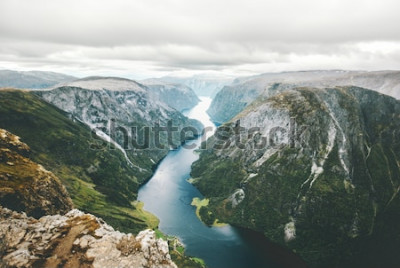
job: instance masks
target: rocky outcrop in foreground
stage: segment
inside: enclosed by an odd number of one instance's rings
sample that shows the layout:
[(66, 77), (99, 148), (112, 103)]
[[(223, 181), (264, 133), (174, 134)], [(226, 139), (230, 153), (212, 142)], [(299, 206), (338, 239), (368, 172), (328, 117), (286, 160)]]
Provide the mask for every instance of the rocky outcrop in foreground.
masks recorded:
[(72, 210), (63, 216), (59, 215), (45, 216), (39, 219), (30, 218), (24, 213), (19, 213), (0, 207), (0, 257), (2, 261), (0, 266), (13, 267), (30, 267), (34, 266), (51, 267), (96, 267), (176, 267), (170, 256), (167, 242), (156, 238), (155, 232), (149, 229), (141, 232), (135, 237), (131, 234), (127, 234), (116, 231), (100, 219), (90, 214), (86, 214), (76, 209)]

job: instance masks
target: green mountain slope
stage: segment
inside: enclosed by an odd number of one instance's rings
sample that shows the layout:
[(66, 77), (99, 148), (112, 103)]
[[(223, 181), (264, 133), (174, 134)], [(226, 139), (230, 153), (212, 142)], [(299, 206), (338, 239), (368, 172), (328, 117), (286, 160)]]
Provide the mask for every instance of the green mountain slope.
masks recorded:
[(58, 178), (38, 164), (29, 159), (30, 149), (26, 144), (20, 141), (18, 137), (7, 131), (0, 128), (0, 205), (18, 211), (22, 211), (30, 216), (38, 218), (45, 215), (60, 214), (64, 214), (68, 212), (73, 208), (73, 204), (65, 188)]
[(30, 145), (32, 152), (31, 159), (42, 165), (61, 179), (71, 196), (76, 207), (93, 214), (101, 217), (110, 224), (123, 231), (136, 232), (145, 228), (157, 226), (158, 220), (150, 214), (143, 211), (140, 204), (135, 202), (137, 192), (140, 184), (147, 179), (150, 174), (138, 173), (135, 168), (129, 166), (123, 154), (118, 150), (100, 147), (96, 147), (96, 141), (92, 136), (90, 129), (84, 124), (70, 120), (65, 112), (42, 100), (37, 96), (29, 92), (10, 90), (0, 90), (0, 127), (12, 132), (20, 137), (26, 143)]
[[(354, 87), (339, 87), (326, 89), (300, 88), (288, 90), (268, 98), (259, 98), (231, 121), (219, 128), (220, 133), (209, 139), (197, 162), (192, 165), (192, 176), (195, 184), (210, 202), (204, 214), (226, 222), (263, 232), (266, 237), (291, 249), (297, 253), (312, 266), (338, 267), (384, 267), (399, 266), (400, 258), (396, 251), (400, 246), (400, 199), (398, 193), (400, 189), (400, 102), (390, 97), (371, 91)], [(266, 143), (261, 147), (263, 139)]]

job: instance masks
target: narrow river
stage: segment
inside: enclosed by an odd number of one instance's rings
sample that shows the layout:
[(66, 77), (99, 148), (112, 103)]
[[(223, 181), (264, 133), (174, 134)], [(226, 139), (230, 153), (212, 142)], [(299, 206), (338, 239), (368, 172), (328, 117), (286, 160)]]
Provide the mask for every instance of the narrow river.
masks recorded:
[[(260, 242), (261, 238), (253, 233), (230, 226), (208, 228), (198, 219), (195, 213), (195, 208), (190, 204), (194, 197), (202, 197), (201, 193), (186, 180), (190, 177), (191, 164), (200, 157), (194, 151), (195, 149), (180, 148), (169, 152), (159, 165), (153, 177), (144, 185), (140, 188), (138, 199), (144, 203), (144, 209), (156, 215), (160, 220), (159, 229), (166, 234), (178, 237), (186, 247), (186, 255), (202, 258), (210, 268), (279, 267), (267, 256), (265, 248)], [(211, 102), (210, 98), (203, 97), (198, 105), (186, 114), (190, 118), (197, 119), (205, 126), (209, 126), (215, 129), (215, 125), (211, 122), (206, 112)], [(202, 138), (186, 143), (190, 145), (194, 144), (196, 148), (201, 144)]]

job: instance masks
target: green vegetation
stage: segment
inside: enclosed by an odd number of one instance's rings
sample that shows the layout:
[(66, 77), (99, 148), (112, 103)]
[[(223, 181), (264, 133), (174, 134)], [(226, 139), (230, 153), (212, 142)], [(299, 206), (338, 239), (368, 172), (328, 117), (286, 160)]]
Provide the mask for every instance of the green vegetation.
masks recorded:
[(156, 234), (156, 237), (159, 239), (160, 238), (166, 241), (168, 241), (168, 239), (169, 237), (163, 233), (157, 228), (155, 229), (154, 230)]
[(213, 225), (216, 220), (216, 218), (213, 212), (208, 209), (208, 208), (204, 206), (200, 208), (199, 213), (198, 213), (200, 218), (205, 224), (209, 226)]
[(196, 214), (200, 219), (200, 215), (199, 212), (202, 207), (204, 207), (208, 206), (209, 202), (209, 199), (201, 199), (197, 197), (193, 198), (193, 199), (191, 203), (191, 205), (196, 207)]
[(199, 267), (206, 267), (206, 265), (203, 259), (198, 258), (194, 257), (191, 257), (191, 259), (199, 265), (201, 266)]
[(213, 224), (216, 220), (214, 213), (211, 211), (209, 211), (207, 207), (209, 203), (209, 199), (202, 199), (202, 200), (197, 197), (196, 197), (194, 198), (193, 199), (191, 205), (196, 207), (196, 214), (198, 218), (208, 226), (212, 226)]
[[(254, 116), (251, 112), (267, 102), (270, 108), (275, 110), (274, 116), (287, 115), (296, 118), (297, 126), (307, 126), (300, 143), (293, 147), (283, 145), (260, 166), (253, 165), (265, 151), (252, 150), (250, 146), (243, 150), (226, 149), (222, 150), (207, 149), (202, 151), (199, 160), (192, 164), (192, 183), (197, 186), (208, 201), (208, 205), (198, 206), (198, 213), (205, 222), (209, 223), (216, 217), (225, 222), (263, 232), (267, 238), (292, 250), (304, 259), (310, 266), (325, 267), (397, 267), (400, 263), (400, 255), (394, 250), (400, 248), (400, 199), (399, 195), (400, 183), (400, 141), (399, 137), (400, 121), (400, 105), (398, 101), (366, 90), (352, 87), (344, 87), (324, 90), (301, 88), (279, 94), (268, 99), (258, 99), (233, 120), (247, 120), (247, 116)], [(245, 198), (239, 202), (233, 202), (232, 195), (238, 188), (243, 190)], [(312, 165), (323, 159), (318, 176), (312, 173)], [(333, 124), (336, 130), (332, 149), (327, 146), (332, 137), (329, 131)], [(288, 239), (285, 235), (285, 229), (295, 231), (295, 239)], [(261, 122), (265, 119), (260, 114), (260, 118), (249, 117), (249, 120)], [(212, 137), (207, 143), (213, 145), (216, 141)], [(347, 139), (344, 143), (342, 134)]]
[[(201, 158), (193, 164), (191, 173), (192, 177), (197, 178), (201, 175), (202, 179), (194, 182), (194, 185), (200, 189), (200, 191), (207, 193), (207, 197), (213, 197), (226, 196), (232, 193), (236, 189), (240, 187), (240, 183), (245, 175), (240, 162), (233, 159), (220, 159), (209, 151), (203, 151), (201, 154)], [(206, 165), (210, 163), (214, 165)]]
[(206, 267), (205, 263), (202, 259), (194, 257), (189, 257), (181, 253), (176, 250), (172, 250), (172, 252), (170, 248), (170, 252), (171, 258), (175, 263), (178, 267), (183, 268), (204, 268)]
[(23, 211), (29, 216), (39, 218), (45, 215), (66, 213), (73, 208), (73, 203), (59, 179), (39, 165), (29, 160), (30, 149), (26, 144), (19, 141), (18, 137), (0, 128), (0, 205), (16, 211)]
[(0, 95), (0, 127), (5, 129), (21, 137), (21, 140), (29, 145), (32, 151), (31, 159), (42, 165), (60, 178), (70, 194), (75, 205), (79, 208), (102, 218), (116, 228), (122, 231), (135, 233), (147, 227), (152, 228), (156, 227), (158, 223), (155, 217), (143, 210), (141, 205), (135, 201), (139, 185), (150, 176), (149, 172), (142, 173), (128, 165), (126, 160), (121, 151), (96, 148), (96, 141), (92, 138), (90, 129), (85, 125), (79, 122), (73, 122), (66, 113), (43, 101), (38, 97), (29, 92), (10, 90), (1, 90)]
[(226, 224), (221, 222), (216, 218), (214, 213), (206, 207), (209, 205), (209, 199), (201, 199), (197, 197), (194, 197), (192, 201), (191, 205), (196, 207), (196, 214), (198, 218), (208, 226), (219, 227), (225, 226)]
[[(71, 196), (76, 207), (100, 217), (120, 231), (136, 233), (146, 228), (155, 230), (156, 236), (169, 242), (171, 257), (179, 267), (188, 267), (201, 268), (205, 267), (204, 261), (196, 258), (185, 256), (183, 246), (176, 238), (167, 236), (158, 229), (159, 220), (152, 214), (143, 210), (143, 203), (136, 201), (137, 192), (139, 187), (151, 174), (147, 172), (142, 172), (128, 165), (126, 160), (120, 151), (107, 149), (97, 145), (98, 139), (93, 139), (89, 128), (80, 122), (75, 122), (69, 118), (68, 114), (45, 102), (35, 95), (29, 92), (10, 90), (1, 90), (0, 95), (0, 127), (5, 129), (21, 137), (21, 140), (29, 145), (32, 151), (30, 158), (54, 173), (63, 182)], [(143, 153), (132, 159), (140, 166), (144, 162), (148, 167), (148, 153)], [(7, 164), (1, 164), (0, 169), (6, 173), (11, 173), (10, 168)], [(21, 178), (29, 177), (24, 168), (19, 171)]]
[(188, 256), (185, 255), (185, 250), (184, 246), (179, 240), (179, 239), (173, 236), (168, 236), (163, 233), (157, 228), (155, 229), (154, 229), (157, 238), (160, 238), (166, 241), (168, 241), (169, 249), (170, 254), (172, 259), (177, 265), (177, 266), (181, 268), (185, 267), (189, 268), (204, 268), (206, 267), (205, 263), (202, 259)]

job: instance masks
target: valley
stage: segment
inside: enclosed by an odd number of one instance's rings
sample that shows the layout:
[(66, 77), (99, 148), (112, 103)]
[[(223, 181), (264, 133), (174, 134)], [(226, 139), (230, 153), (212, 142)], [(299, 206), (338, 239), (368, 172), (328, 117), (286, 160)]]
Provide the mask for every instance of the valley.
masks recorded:
[[(137, 243), (129, 237), (145, 236), (152, 241), (152, 248), (161, 243), (165, 249), (154, 253), (158, 262), (166, 262), (171, 267), (307, 267), (384, 265), (392, 266), (400, 262), (395, 251), (400, 245), (397, 226), (400, 221), (400, 160), (400, 104), (396, 90), (400, 84), (395, 71), (373, 72), (349, 71), (313, 71), (269, 74), (232, 79), (195, 76), (191, 79), (181, 80), (171, 77), (144, 80), (140, 82), (124, 78), (95, 76), (68, 81), (43, 89), (0, 89), (0, 128), (4, 129), (0, 170), (0, 204), (4, 209), (3, 227), (33, 221), (18, 214), (24, 212), (37, 219), (53, 215), (57, 219), (75, 207), (81, 211), (67, 214), (82, 230), (106, 222), (116, 229), (108, 229), (109, 247), (117, 247), (115, 254), (119, 255), (121, 242), (132, 251)], [(108, 261), (97, 255), (89, 258), (96, 247), (78, 249), (85, 261), (78, 265), (96, 265)], [(37, 245), (29, 236), (6, 245), (6, 252), (12, 255), (21, 240)], [(196, 85), (199, 94), (202, 84), (208, 96), (198, 96), (189, 85)], [(45, 240), (41, 245), (61, 245), (69, 241)], [(42, 261), (47, 262), (53, 250), (45, 254), (29, 251), (32, 256), (46, 256)], [(15, 263), (24, 263), (19, 254), (8, 258)], [(147, 255), (140, 259), (128, 259), (151, 263), (152, 257)], [(19, 139), (25, 143), (20, 149), (10, 144)], [(89, 239), (93, 245), (100, 243), (95, 234)], [(57, 235), (57, 229), (48, 229), (49, 235)], [(383, 245), (389, 246), (385, 251), (377, 250)], [(71, 259), (68, 254), (63, 257), (65, 263)], [(112, 262), (125, 261), (116, 257)], [(41, 189), (39, 181), (46, 182)], [(57, 191), (62, 194), (58, 200)]]
[[(187, 181), (190, 177), (191, 164), (199, 158), (196, 152), (201, 142), (206, 140), (206, 137), (200, 137), (196, 140), (187, 142), (183, 147), (175, 151), (171, 151), (161, 162), (150, 181), (140, 188), (138, 199), (145, 204), (144, 209), (156, 215), (160, 220), (159, 229), (166, 234), (178, 237), (185, 246), (185, 251), (188, 255), (202, 258), (208, 267), (224, 268), (249, 267), (281, 267), (271, 255), (266, 255), (271, 244), (251, 239), (244, 230), (228, 225), (209, 228), (196, 217), (195, 207), (191, 205), (193, 199), (203, 197), (198, 190)], [(198, 105), (188, 112), (188, 117), (199, 120), (204, 126), (213, 129), (205, 135), (211, 136), (215, 128), (214, 124), (210, 121), (206, 111), (212, 99), (203, 97)]]
[(246, 1), (210, 0), (94, 1), (0, 0), (0, 268), (307, 268), (400, 268), (400, 0), (271, 1), (259, 0)]

